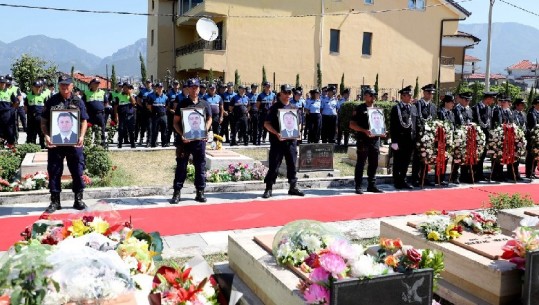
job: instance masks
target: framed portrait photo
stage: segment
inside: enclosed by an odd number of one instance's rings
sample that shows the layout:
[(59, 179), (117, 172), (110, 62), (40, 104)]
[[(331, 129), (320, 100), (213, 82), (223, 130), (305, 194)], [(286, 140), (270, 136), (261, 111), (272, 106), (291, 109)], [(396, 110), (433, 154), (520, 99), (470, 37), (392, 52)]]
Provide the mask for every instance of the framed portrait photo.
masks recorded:
[(80, 114), (78, 109), (64, 109), (60, 110), (51, 110), (50, 132), (51, 136), (51, 141), (53, 145), (60, 146), (74, 146), (78, 143), (80, 127)]
[(300, 137), (299, 130), (298, 109), (279, 109), (278, 116), (279, 114), (279, 131), (282, 139), (299, 139)]
[(368, 113), (369, 123), (369, 129), (371, 133), (375, 136), (383, 136), (386, 134), (386, 130), (384, 113), (382, 108), (381, 108), (372, 107), (367, 109)]
[(207, 130), (205, 129), (206, 123), (206, 119), (204, 109), (190, 108), (182, 108), (181, 111), (182, 123), (183, 133), (183, 137), (188, 140), (202, 140), (207, 138)]

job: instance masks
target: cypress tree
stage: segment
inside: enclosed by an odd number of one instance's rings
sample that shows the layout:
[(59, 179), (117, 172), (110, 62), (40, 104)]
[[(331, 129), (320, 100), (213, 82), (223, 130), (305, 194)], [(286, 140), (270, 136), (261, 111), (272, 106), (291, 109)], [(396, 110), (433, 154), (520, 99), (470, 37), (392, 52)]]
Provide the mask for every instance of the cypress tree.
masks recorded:
[(144, 60), (144, 59), (141, 53), (139, 53), (139, 58), (141, 69), (141, 74), (142, 80), (144, 83), (147, 78), (147, 74), (145, 65)]
[(267, 82), (267, 79), (265, 66), (263, 66), (262, 69), (262, 83)]
[(379, 90), (379, 77), (378, 72), (376, 75), (374, 87), (375, 92), (377, 92), (378, 94)]
[(418, 77), (416, 77), (416, 81), (414, 89), (414, 91), (413, 95), (414, 99), (417, 99), (419, 96), (419, 88)]
[(339, 87), (339, 91), (341, 95), (342, 94), (345, 88), (344, 79), (344, 73), (343, 73), (341, 78), (341, 82)]
[(296, 76), (296, 80), (295, 87), (297, 88), (301, 86), (300, 83), (300, 76), (298, 73)]
[(320, 88), (322, 87), (322, 73), (320, 63), (317, 63), (317, 87)]
[(116, 78), (115, 66), (113, 65), (112, 64), (111, 79), (111, 89), (114, 88), (116, 88), (117, 79)]

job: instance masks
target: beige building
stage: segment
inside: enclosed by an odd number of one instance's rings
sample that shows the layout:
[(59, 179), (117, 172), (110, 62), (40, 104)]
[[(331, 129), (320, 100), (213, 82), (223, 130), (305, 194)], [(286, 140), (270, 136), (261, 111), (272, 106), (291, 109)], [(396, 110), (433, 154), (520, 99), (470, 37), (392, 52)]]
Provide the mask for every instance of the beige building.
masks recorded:
[[(346, 85), (353, 88), (373, 84), (378, 73), (380, 88), (400, 88), (404, 85), (414, 85), (417, 76), (421, 85), (440, 79), (442, 83), (455, 83), (455, 65), (463, 65), (465, 49), (476, 42), (458, 34), (458, 22), (471, 14), (452, 0), (296, 0), (292, 1), (270, 0), (149, 0), (149, 13), (159, 15), (148, 17), (148, 74), (155, 79), (165, 79), (167, 71), (175, 71), (174, 78), (206, 77), (211, 68), (215, 77), (224, 76), (226, 81), (234, 81), (235, 69), (240, 74), (242, 82), (261, 82), (263, 65), (266, 70), (268, 80), (280, 83), (295, 83), (297, 73), (303, 86), (309, 87), (317, 84), (317, 64), (320, 64), (324, 84), (339, 83), (344, 72)], [(200, 16), (207, 16), (215, 22), (219, 29), (219, 38), (212, 42), (202, 41), (197, 34), (195, 26)]]

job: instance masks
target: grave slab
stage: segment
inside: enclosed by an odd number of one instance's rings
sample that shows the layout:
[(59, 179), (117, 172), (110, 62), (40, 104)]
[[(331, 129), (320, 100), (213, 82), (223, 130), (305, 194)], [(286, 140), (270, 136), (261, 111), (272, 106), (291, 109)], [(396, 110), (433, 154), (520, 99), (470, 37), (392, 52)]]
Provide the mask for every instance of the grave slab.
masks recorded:
[(501, 229), (502, 229), (502, 233), (511, 236), (516, 228), (520, 226), (520, 221), (525, 217), (538, 217), (533, 215), (537, 212), (539, 215), (539, 208), (529, 207), (523, 207), (525, 208), (509, 209), (500, 210), (497, 216), (497, 221)]
[(237, 163), (248, 164), (251, 168), (254, 164), (255, 160), (249, 157), (240, 154), (230, 150), (223, 149), (219, 150), (206, 150), (206, 157), (205, 155), (206, 163), (206, 169), (213, 170), (218, 169), (222, 169), (227, 168), (231, 164), (239, 164)]
[[(408, 244), (418, 248), (428, 248), (444, 252), (445, 271), (441, 273), (442, 278), (450, 284), (465, 292), (478, 298), (489, 304), (501, 305), (512, 304), (519, 301), (522, 288), (521, 275), (518, 270), (514, 269), (515, 265), (505, 260), (492, 260), (482, 255), (475, 253), (455, 244), (444, 242), (434, 242), (426, 240), (421, 233), (407, 224), (408, 221), (418, 223), (425, 219), (424, 215), (404, 220), (393, 220), (381, 221), (380, 228), (380, 237), (391, 238), (400, 238), (404, 244)], [(447, 299), (452, 302), (457, 300)]]
[[(27, 153), (21, 165), (21, 177), (30, 174), (34, 174), (40, 171), (47, 172), (47, 168), (48, 152), (38, 152), (36, 153)], [(67, 178), (71, 179), (71, 175), (68, 168), (65, 159), (64, 161), (63, 168), (62, 179)]]

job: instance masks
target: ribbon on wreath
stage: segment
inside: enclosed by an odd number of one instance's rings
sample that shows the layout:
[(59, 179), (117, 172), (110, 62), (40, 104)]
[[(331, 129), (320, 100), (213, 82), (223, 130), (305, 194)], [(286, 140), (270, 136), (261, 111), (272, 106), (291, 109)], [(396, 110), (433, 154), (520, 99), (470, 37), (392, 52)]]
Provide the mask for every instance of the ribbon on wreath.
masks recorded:
[(445, 130), (443, 126), (439, 126), (436, 131), (436, 136), (438, 144), (438, 149), (436, 159), (436, 173), (438, 173), (438, 175), (445, 173), (446, 169), (446, 158), (445, 160), (446, 147), (447, 143), (446, 142), (446, 134)]
[(505, 165), (509, 164), (513, 164), (515, 161), (515, 143), (516, 135), (515, 130), (513, 126), (508, 124), (503, 124), (504, 139), (503, 144), (502, 159), (501, 163)]
[(477, 163), (478, 158), (477, 141), (477, 131), (475, 126), (468, 126), (467, 128), (466, 153), (466, 157), (464, 161), (464, 164), (469, 165), (476, 165)]

